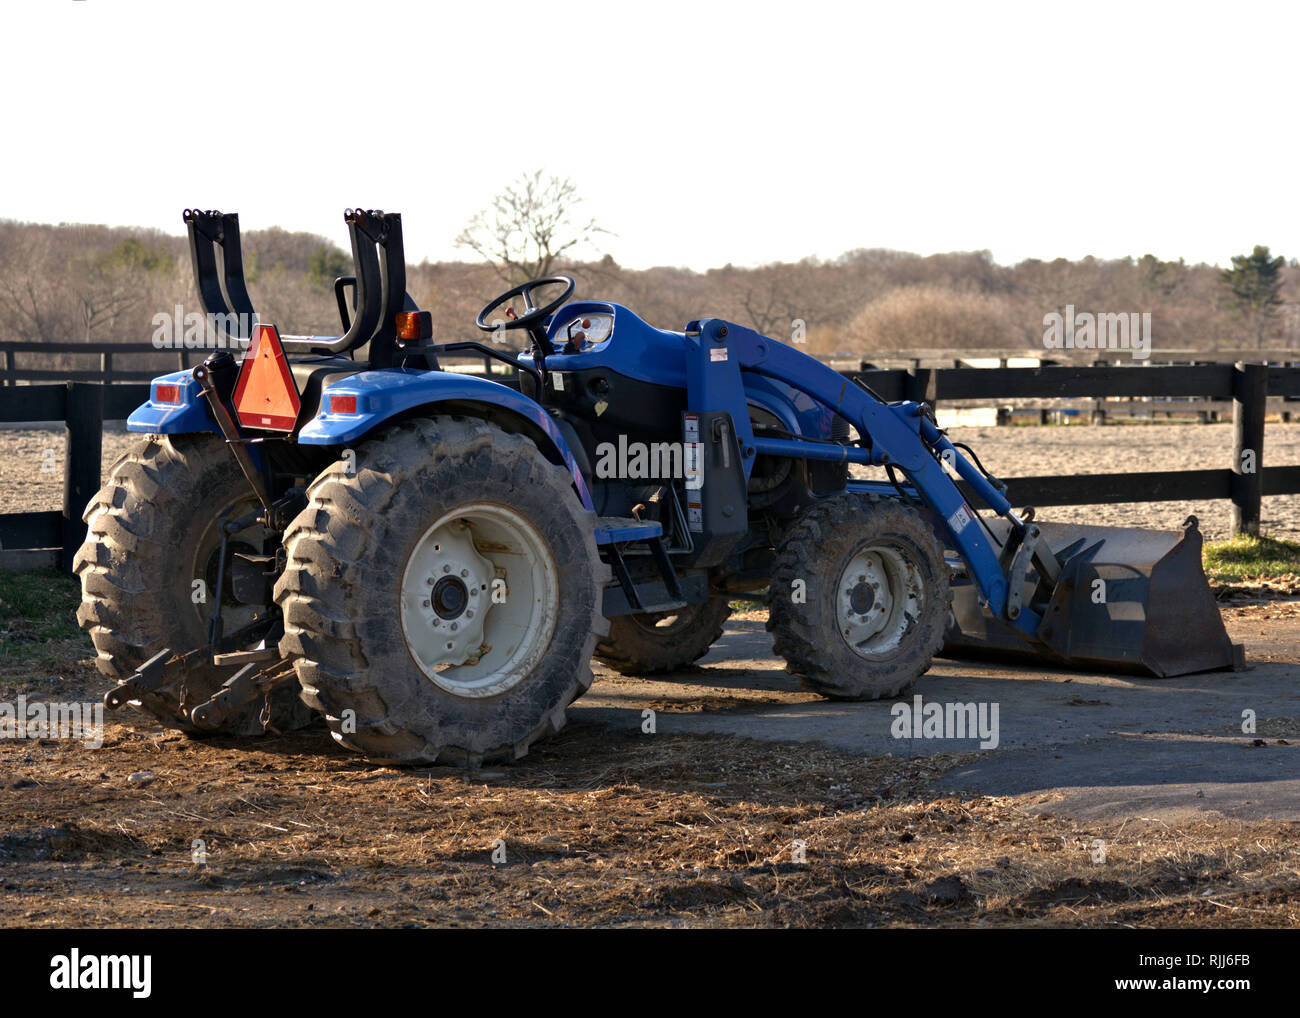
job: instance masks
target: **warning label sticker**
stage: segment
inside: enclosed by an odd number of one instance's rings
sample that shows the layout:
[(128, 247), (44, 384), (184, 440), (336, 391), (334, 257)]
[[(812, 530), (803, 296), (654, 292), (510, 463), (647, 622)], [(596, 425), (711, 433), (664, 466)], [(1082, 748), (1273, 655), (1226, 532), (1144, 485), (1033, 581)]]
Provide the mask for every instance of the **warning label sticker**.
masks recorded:
[(972, 521), (972, 515), (967, 504), (963, 503), (956, 511), (949, 516), (947, 521), (950, 528), (954, 533), (961, 533)]

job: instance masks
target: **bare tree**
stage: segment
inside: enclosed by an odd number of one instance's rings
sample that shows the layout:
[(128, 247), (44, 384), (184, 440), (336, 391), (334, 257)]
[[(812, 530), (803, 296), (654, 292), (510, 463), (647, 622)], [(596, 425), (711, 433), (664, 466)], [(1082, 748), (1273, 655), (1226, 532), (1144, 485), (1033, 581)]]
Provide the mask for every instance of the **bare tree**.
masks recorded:
[(64, 283), (51, 250), (50, 230), (31, 228), (7, 240), (0, 268), (0, 324), (7, 338), (31, 342), (67, 341), (72, 330), (72, 320), (62, 291)]
[(106, 333), (105, 339), (115, 340), (124, 338), (116, 333), (119, 327), (131, 311), (145, 303), (147, 295), (147, 274), (141, 270), (126, 266), (115, 265), (105, 259), (84, 258), (69, 266), (67, 286), (75, 307), (81, 340), (88, 343)]
[(583, 220), (576, 215), (576, 207), (582, 202), (572, 179), (551, 176), (544, 178), (542, 169), (523, 175), (497, 195), (490, 208), (478, 212), (456, 238), (456, 246), (470, 249), (493, 266), (502, 279), (511, 284), (547, 275), (561, 256), (591, 242), (597, 234), (610, 232), (597, 225), (594, 219)]

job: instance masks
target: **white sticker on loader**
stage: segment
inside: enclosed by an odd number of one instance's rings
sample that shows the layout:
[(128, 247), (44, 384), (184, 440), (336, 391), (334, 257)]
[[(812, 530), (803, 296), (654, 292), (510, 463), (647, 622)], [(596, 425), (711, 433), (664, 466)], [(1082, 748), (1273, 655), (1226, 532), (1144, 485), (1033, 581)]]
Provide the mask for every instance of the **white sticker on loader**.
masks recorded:
[(961, 506), (948, 518), (948, 524), (953, 533), (961, 533), (972, 521), (972, 515), (967, 505), (963, 502)]
[[(698, 415), (689, 413), (684, 415), (684, 441), (683, 474), (685, 481), (685, 486), (688, 491), (697, 491), (702, 489), (704, 480), (704, 450), (700, 438), (700, 424)], [(699, 527), (690, 528), (702, 530), (702, 515)], [(694, 505), (699, 506), (697, 501)]]
[(703, 446), (700, 442), (689, 442), (684, 445), (684, 466), (683, 473), (686, 489), (697, 491), (703, 487), (704, 469)]

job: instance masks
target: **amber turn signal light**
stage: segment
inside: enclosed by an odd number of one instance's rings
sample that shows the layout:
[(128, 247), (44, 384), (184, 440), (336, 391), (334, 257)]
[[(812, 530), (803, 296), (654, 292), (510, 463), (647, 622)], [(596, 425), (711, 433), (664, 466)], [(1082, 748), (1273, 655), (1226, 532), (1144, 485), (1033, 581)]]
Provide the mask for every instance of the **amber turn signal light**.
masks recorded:
[(431, 338), (432, 334), (431, 312), (424, 311), (400, 312), (396, 316), (396, 329), (398, 338), (404, 342), (411, 342)]

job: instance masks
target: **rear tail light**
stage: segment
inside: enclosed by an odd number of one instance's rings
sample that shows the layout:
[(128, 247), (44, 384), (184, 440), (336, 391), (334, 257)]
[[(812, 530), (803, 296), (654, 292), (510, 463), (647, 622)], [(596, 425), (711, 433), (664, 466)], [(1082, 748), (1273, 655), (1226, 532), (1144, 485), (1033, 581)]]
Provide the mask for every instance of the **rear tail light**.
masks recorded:
[(153, 401), (162, 404), (180, 405), (183, 401), (180, 394), (180, 386), (176, 384), (154, 384)]
[(331, 395), (329, 398), (329, 412), (335, 414), (357, 414), (357, 399), (356, 395), (341, 395)]

